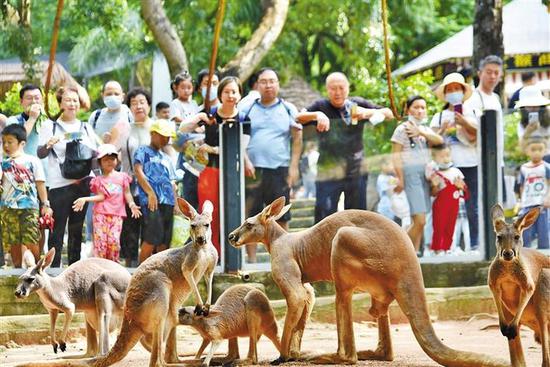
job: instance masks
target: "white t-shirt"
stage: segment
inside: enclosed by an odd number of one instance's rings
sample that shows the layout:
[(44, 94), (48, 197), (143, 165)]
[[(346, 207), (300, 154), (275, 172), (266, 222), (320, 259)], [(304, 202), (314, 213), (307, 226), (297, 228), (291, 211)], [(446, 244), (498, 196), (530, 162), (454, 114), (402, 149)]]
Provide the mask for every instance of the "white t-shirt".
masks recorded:
[[(498, 95), (494, 93), (490, 95), (485, 93), (478, 87), (474, 91), (471, 97), (464, 103), (464, 107), (472, 111), (477, 120), (479, 127), (480, 125), (481, 117), (485, 110), (495, 110), (497, 113), (497, 143), (500, 148), (498, 152), (502, 167), (504, 164), (504, 127), (502, 106)], [(478, 140), (480, 139), (479, 130), (478, 131)], [(479, 143), (477, 147), (481, 147)]]
[[(457, 136), (447, 136), (445, 140), (450, 147), (452, 160), (456, 167), (474, 167), (478, 165), (478, 159), (476, 143), (465, 143), (464, 140)], [(447, 109), (435, 114), (432, 119), (430, 125), (431, 129), (438, 129), (445, 121), (449, 121), (450, 128), (454, 125), (455, 116), (453, 111)], [(470, 118), (475, 117), (471, 109), (470, 109), (463, 105), (463, 115)]]
[(524, 208), (535, 206), (542, 205), (548, 189), (548, 180), (550, 180), (550, 164), (542, 161), (539, 164), (535, 165), (531, 162), (526, 163), (521, 166), (520, 173), (520, 179), (519, 181), (522, 187), (521, 202), (521, 207)]
[[(61, 173), (59, 163), (64, 162), (65, 157), (66, 145), (71, 139), (67, 134), (73, 134), (80, 133), (81, 143), (86, 145), (95, 150), (97, 146), (98, 137), (87, 123), (82, 124), (80, 120), (76, 120), (70, 123), (68, 123), (58, 120), (55, 135), (61, 139), (52, 147), (59, 158), (55, 158), (51, 151), (47, 157), (48, 162), (47, 171), (48, 169), (47, 186), (52, 189), (58, 188), (70, 185), (78, 180), (64, 178)], [(53, 135), (53, 122), (48, 120), (43, 123), (39, 137), (39, 146), (45, 145)]]
[(189, 119), (195, 115), (199, 112), (199, 108), (196, 102), (193, 100), (186, 102), (180, 101), (182, 100), (175, 98), (170, 104), (170, 119), (177, 117), (183, 120)]

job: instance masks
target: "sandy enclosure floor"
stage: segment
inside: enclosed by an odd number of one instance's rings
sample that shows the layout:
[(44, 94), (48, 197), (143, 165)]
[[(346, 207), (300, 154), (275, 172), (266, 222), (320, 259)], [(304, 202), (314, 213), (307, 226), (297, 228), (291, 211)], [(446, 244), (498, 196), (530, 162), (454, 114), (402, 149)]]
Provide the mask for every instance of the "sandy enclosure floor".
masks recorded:
[[(434, 322), (436, 333), (446, 345), (461, 350), (481, 352), (508, 360), (508, 350), (506, 340), (500, 333), (494, 320), (478, 320), (469, 322), (463, 321)], [(363, 366), (438, 366), (421, 349), (416, 341), (408, 324), (398, 324), (391, 327), (394, 346), (395, 360), (391, 362), (362, 361), (357, 364)], [(304, 334), (302, 350), (307, 353), (331, 353), (337, 350), (336, 329), (335, 325), (320, 323), (309, 323)], [(50, 345), (29, 345), (0, 350), (0, 365), (6, 367), (29, 361), (43, 361), (56, 358)], [(195, 353), (201, 342), (200, 336), (189, 327), (178, 327), (178, 350), (183, 359), (193, 359), (189, 355)], [(373, 349), (377, 342), (377, 330), (371, 323), (355, 323), (354, 330), (358, 350)], [(521, 337), (528, 366), (541, 366), (541, 346), (535, 342), (531, 330), (523, 328)], [(124, 360), (114, 365), (118, 367), (127, 366), (148, 366), (149, 354), (139, 343)], [(278, 356), (276, 349), (267, 338), (262, 337), (258, 344), (258, 356), (261, 364), (265, 365)], [(68, 343), (67, 355), (84, 353), (86, 341), (83, 337)], [(244, 358), (248, 350), (248, 338), (239, 338), (240, 355)], [(224, 355), (228, 344), (224, 343), (217, 354)], [(292, 363), (291, 365), (304, 365), (304, 363)]]

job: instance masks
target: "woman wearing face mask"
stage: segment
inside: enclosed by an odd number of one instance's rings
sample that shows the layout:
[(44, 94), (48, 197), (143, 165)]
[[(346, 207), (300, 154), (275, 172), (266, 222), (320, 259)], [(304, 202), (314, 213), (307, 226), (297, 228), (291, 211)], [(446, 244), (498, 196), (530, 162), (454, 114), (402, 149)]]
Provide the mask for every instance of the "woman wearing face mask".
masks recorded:
[[(517, 129), (517, 133), (522, 149), (525, 150), (527, 142), (532, 135), (538, 135), (550, 140), (550, 99), (544, 97), (538, 87), (534, 86), (528, 86), (521, 89), (519, 100), (514, 107), (520, 111), (521, 119)], [(547, 150), (543, 159), (550, 164), (550, 144), (547, 143)]]
[(478, 175), (477, 171), (478, 161), (476, 144), (477, 124), (473, 112), (464, 103), (472, 94), (472, 88), (465, 81), (461, 74), (455, 72), (447, 75), (435, 92), (436, 96), (442, 101), (446, 102), (444, 110), (435, 114), (430, 123), (431, 128), (445, 139), (445, 143), (450, 147), (451, 155), (454, 166), (458, 168), (464, 176), (464, 180), (469, 189), (469, 198), (466, 202), (466, 208), (471, 237), (471, 247), (474, 251), (478, 245), (478, 210), (477, 206), (478, 194), (477, 190), (478, 184)]
[(116, 81), (111, 80), (106, 82), (102, 89), (102, 94), (103, 102), (106, 107), (95, 111), (91, 114), (88, 122), (93, 128), (97, 135), (101, 138), (103, 143), (107, 143), (115, 145), (119, 151), (122, 148), (127, 138), (129, 131), (129, 125), (132, 121), (132, 115), (128, 107), (123, 104), (124, 94), (121, 85)]
[(407, 231), (419, 256), (420, 256), (420, 245), (426, 220), (426, 215), (430, 210), (431, 206), (429, 185), (425, 178), (425, 168), (430, 159), (428, 145), (438, 145), (443, 143), (443, 138), (425, 126), (427, 112), (425, 99), (420, 96), (410, 96), (406, 103), (407, 120), (396, 127), (391, 139), (393, 163), (398, 181), (394, 191), (398, 193), (404, 190), (408, 199), (412, 224)]

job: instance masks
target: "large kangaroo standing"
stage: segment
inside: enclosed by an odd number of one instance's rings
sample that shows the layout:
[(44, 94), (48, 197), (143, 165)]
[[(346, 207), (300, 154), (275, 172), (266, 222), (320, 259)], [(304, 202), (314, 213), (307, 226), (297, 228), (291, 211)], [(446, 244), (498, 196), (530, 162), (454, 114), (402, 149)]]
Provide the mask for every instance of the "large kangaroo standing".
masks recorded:
[[(336, 288), (336, 304), (338, 339), (338, 353), (321, 356), (311, 361), (318, 363), (349, 364), (368, 359), (392, 361), (394, 356), (391, 340), (388, 306), (395, 299), (409, 320), (415, 337), (426, 354), (435, 361), (445, 366), (456, 367), (509, 366), (505, 361), (498, 361), (481, 354), (453, 350), (442, 344), (434, 331), (429, 318), (421, 269), (412, 244), (406, 233), (397, 225), (379, 214), (358, 210), (347, 210), (333, 214), (312, 227), (300, 232), (288, 233), (276, 222), (291, 206), (285, 206), (285, 197), (279, 197), (259, 214), (248, 219), (229, 235), (230, 243), (236, 247), (259, 242), (263, 243), (271, 256), (272, 276), (286, 298), (288, 308), (281, 343), (281, 355), (275, 364), (288, 361), (299, 356), (302, 335), (312, 302), (304, 283), (320, 281), (333, 281)], [(352, 296), (355, 290), (368, 291), (372, 298), (371, 315), (377, 319), (379, 330), (378, 348), (373, 351), (356, 352), (352, 321)]]

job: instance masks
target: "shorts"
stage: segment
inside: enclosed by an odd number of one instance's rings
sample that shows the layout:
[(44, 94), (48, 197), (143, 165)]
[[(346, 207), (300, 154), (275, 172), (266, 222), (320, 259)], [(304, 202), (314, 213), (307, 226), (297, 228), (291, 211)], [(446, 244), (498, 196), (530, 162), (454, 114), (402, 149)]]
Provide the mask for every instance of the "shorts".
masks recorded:
[[(286, 197), (286, 204), (290, 204), (290, 188), (287, 182), (288, 172), (288, 167), (280, 167), (275, 169), (261, 168), (255, 168), (256, 179), (246, 178), (246, 194), (247, 208), (249, 208), (248, 216), (255, 215), (262, 211), (264, 207), (270, 204), (276, 199), (282, 196)], [(286, 222), (290, 221), (291, 217), (290, 211), (287, 211), (279, 221)]]
[(425, 166), (415, 165), (413, 166), (404, 167), (404, 190), (405, 190), (410, 209), (410, 215), (421, 214), (425, 214), (431, 212), (431, 201), (429, 184), (425, 177)]
[(0, 211), (1, 232), (3, 245), (5, 250), (8, 251), (11, 245), (35, 245), (39, 243), (40, 237), (39, 222), (38, 224), (39, 214), (39, 209), (15, 209), (2, 207)]
[(143, 222), (142, 241), (150, 244), (156, 247), (162, 245), (169, 246), (171, 242), (174, 212), (174, 206), (165, 204), (159, 204), (156, 211), (150, 211), (146, 206), (142, 206), (143, 218)]

